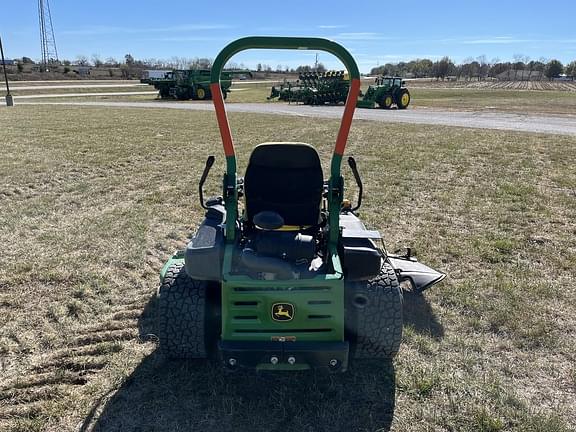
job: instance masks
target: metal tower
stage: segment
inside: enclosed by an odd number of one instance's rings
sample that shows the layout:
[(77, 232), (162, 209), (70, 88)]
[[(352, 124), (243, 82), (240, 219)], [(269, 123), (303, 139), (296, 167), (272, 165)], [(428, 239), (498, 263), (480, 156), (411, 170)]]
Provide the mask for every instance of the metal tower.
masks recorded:
[(42, 62), (43, 67), (46, 69), (50, 63), (58, 62), (58, 57), (50, 9), (49, 0), (38, 0), (38, 9), (40, 29), (41, 44)]

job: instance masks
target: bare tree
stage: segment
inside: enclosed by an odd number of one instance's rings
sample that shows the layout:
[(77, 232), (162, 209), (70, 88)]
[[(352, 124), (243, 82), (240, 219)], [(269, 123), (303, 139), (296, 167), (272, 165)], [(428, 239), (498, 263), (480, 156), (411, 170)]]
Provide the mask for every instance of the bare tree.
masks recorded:
[(99, 54), (93, 54), (91, 58), (92, 60), (92, 64), (97, 68), (102, 66), (103, 64)]
[(452, 69), (454, 69), (454, 64), (449, 57), (445, 56), (440, 60), (434, 63), (434, 71), (433, 73), (437, 80), (441, 77), (443, 81)]
[(80, 66), (88, 66), (90, 65), (89, 61), (87, 57), (83, 55), (78, 55), (76, 58), (76, 64)]
[(478, 80), (480, 80), (485, 79), (488, 74), (488, 73), (490, 66), (488, 62), (487, 61), (486, 55), (482, 55), (478, 57), (477, 57), (476, 61), (478, 62), (479, 66), (479, 71)]
[[(527, 57), (525, 55), (521, 54), (515, 54), (513, 55), (514, 63), (513, 67), (515, 74), (514, 79), (517, 80), (518, 69), (519, 70), (524, 70), (526, 65), (524, 61)], [(522, 71), (522, 79), (524, 74)]]
[(565, 73), (572, 78), (572, 81), (574, 81), (576, 77), (576, 60), (568, 64), (565, 68)]

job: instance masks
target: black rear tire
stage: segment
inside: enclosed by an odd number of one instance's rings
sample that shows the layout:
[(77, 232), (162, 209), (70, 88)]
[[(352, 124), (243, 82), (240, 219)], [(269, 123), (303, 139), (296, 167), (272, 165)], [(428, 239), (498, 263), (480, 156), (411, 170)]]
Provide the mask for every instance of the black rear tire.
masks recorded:
[(159, 97), (162, 99), (166, 99), (170, 98), (170, 93), (169, 88), (161, 87), (159, 91)]
[(349, 306), (354, 312), (351, 317), (352, 321), (350, 328), (352, 334), (354, 359), (392, 359), (398, 352), (401, 344), (403, 323), (402, 314), (403, 301), (402, 292), (395, 271), (389, 264), (385, 263), (379, 275), (370, 281), (354, 284), (348, 297)]
[(175, 264), (168, 269), (163, 282), (158, 291), (158, 315), (157, 320), (158, 326), (159, 348), (160, 353), (171, 359), (207, 358), (206, 332), (207, 282), (191, 279), (186, 273), (182, 264)]

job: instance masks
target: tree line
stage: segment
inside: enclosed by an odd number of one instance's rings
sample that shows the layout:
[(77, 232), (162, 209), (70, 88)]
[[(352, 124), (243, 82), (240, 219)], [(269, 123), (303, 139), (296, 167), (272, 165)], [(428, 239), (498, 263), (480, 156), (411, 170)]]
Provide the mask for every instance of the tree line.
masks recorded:
[(560, 61), (555, 59), (549, 60), (544, 59), (532, 60), (524, 56), (515, 56), (513, 62), (502, 62), (496, 58), (489, 63), (484, 55), (475, 59), (471, 58), (466, 59), (460, 64), (455, 64), (447, 55), (439, 60), (435, 61), (428, 59), (418, 59), (406, 62), (390, 63), (372, 68), (371, 75), (387, 75), (410, 76), (416, 78), (434, 78), (443, 80), (449, 77), (454, 77), (458, 79), (480, 80), (497, 77), (513, 80), (528, 80), (544, 76), (549, 79), (557, 78), (564, 73), (574, 79), (576, 75), (576, 60), (564, 66)]
[[(488, 62), (485, 56), (465, 59), (461, 64), (456, 64), (447, 56), (435, 61), (428, 59), (417, 59), (406, 62), (389, 63), (371, 68), (370, 75), (395, 75), (404, 77), (445, 79), (449, 77), (454, 77), (458, 79), (479, 80), (497, 77), (501, 79), (518, 80), (528, 80), (545, 77), (549, 79), (557, 78), (564, 73), (572, 79), (576, 78), (576, 59), (564, 66), (560, 61), (555, 59), (549, 60), (542, 58), (538, 60), (530, 60), (527, 56), (515, 55), (513, 61), (502, 62), (498, 58)], [(105, 59), (95, 54), (91, 58), (81, 55), (77, 56), (74, 61), (63, 60), (58, 63), (66, 67), (73, 65), (88, 67), (105, 68), (119, 68), (131, 75), (138, 70), (151, 69), (210, 69), (212, 65), (212, 59), (195, 57), (179, 57), (175, 56), (168, 59), (149, 58), (143, 59), (136, 59), (130, 54), (126, 54), (121, 62), (111, 56)], [(269, 65), (259, 63), (256, 68), (257, 72), (298, 73), (314, 71), (319, 72), (325, 72), (326, 68), (321, 62), (314, 66), (306, 65), (301, 65), (295, 68), (279, 64), (274, 68)], [(249, 69), (242, 63), (228, 62), (227, 69), (235, 70), (244, 70)], [(35, 63), (30, 57), (25, 57), (17, 60), (18, 71), (23, 71), (23, 64)]]

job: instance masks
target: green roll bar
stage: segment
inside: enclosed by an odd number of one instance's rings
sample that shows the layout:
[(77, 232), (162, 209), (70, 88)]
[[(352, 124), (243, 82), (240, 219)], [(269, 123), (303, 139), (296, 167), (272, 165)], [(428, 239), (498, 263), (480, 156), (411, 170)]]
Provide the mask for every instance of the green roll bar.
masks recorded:
[(214, 61), (211, 72), (211, 91), (216, 114), (227, 162), (227, 168), (224, 183), (224, 193), (227, 212), (226, 225), (226, 233), (227, 241), (233, 241), (235, 237), (235, 229), (237, 214), (237, 166), (234, 146), (220, 85), (220, 77), (223, 67), (232, 56), (244, 50), (251, 49), (279, 49), (320, 50), (328, 52), (336, 56), (346, 66), (351, 81), (343, 116), (341, 122), (331, 163), (331, 172), (329, 184), (330, 242), (336, 244), (339, 233), (339, 214), (343, 193), (343, 180), (340, 173), (341, 163), (360, 89), (360, 75), (356, 62), (348, 51), (342, 46), (336, 42), (321, 38), (289, 37), (270, 37), (254, 36), (239, 39), (232, 42), (222, 49)]

